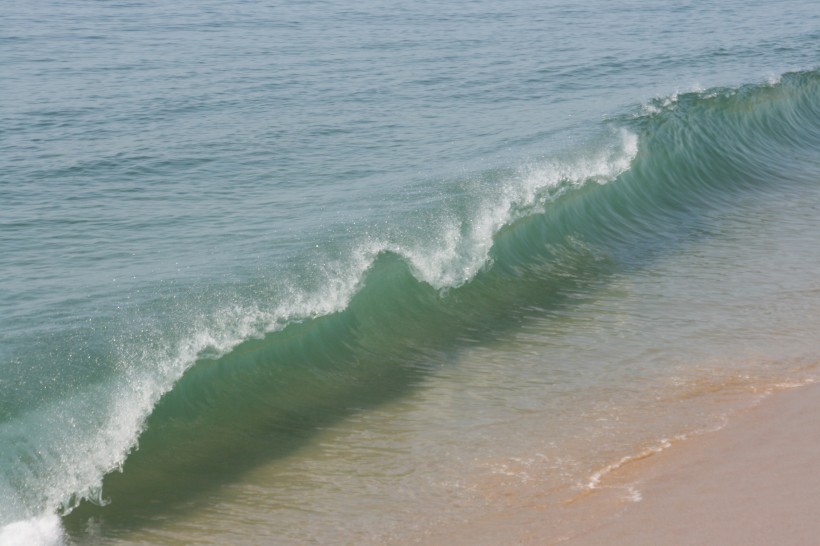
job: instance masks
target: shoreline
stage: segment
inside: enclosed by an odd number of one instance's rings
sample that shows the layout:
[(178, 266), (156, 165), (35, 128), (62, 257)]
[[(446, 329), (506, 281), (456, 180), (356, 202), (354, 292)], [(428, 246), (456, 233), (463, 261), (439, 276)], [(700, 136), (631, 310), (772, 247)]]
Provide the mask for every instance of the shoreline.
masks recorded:
[(820, 387), (815, 384), (778, 391), (728, 421), (724, 428), (687, 439), (658, 454), (626, 465), (614, 471), (602, 481), (608, 487), (630, 487), (640, 492), (640, 500), (628, 504), (602, 521), (601, 525), (578, 534), (563, 543), (572, 545), (601, 544), (630, 544), (635, 545), (664, 543), (687, 544), (812, 544), (820, 530), (816, 517), (820, 502), (820, 476), (815, 469), (820, 456)]
[(453, 527), (436, 530), (413, 543), (556, 545), (566, 546), (675, 544), (679, 545), (724, 544), (809, 544), (820, 531), (815, 515), (820, 507), (820, 475), (815, 471), (820, 454), (820, 384), (808, 384), (773, 390), (754, 404), (734, 412), (721, 427), (663, 441), (641, 453), (624, 458), (591, 477), (596, 483), (560, 503), (545, 496), (541, 502), (512, 503), (507, 510), (490, 514), (478, 521), (464, 521)]

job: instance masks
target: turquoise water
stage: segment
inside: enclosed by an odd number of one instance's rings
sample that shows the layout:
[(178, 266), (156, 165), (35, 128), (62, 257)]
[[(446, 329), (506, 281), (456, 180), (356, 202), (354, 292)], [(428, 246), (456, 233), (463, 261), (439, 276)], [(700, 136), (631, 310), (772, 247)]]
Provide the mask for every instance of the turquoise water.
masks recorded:
[(692, 4), (421, 2), (399, 6), (331, 1), (293, 5), (39, 2), (6, 7), (0, 23), (0, 336), (0, 543), (202, 542), (219, 531), (224, 542), (252, 543), (261, 535), (280, 543), (402, 541), (459, 503), (474, 512), (487, 504), (453, 476), (482, 474), (499, 457), (544, 452), (551, 483), (569, 483), (607, 457), (666, 430), (637, 419), (627, 442), (582, 419), (595, 407), (616, 415), (655, 399), (660, 385), (695, 385), (706, 377), (754, 376), (770, 383), (807, 374), (820, 355), (816, 342), (820, 221), (820, 8), (810, 2)]

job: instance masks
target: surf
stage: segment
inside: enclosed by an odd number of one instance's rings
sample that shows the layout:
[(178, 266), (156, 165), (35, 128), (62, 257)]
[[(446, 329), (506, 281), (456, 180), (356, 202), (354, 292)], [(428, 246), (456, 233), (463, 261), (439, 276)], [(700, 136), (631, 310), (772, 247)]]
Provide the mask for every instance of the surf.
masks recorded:
[[(352, 408), (373, 407), (418, 385), (431, 368), (447, 364), (448, 355), (519, 324), (532, 315), (573, 305), (574, 297), (618, 272), (637, 267), (689, 239), (700, 215), (732, 209), (744, 195), (795, 192), (818, 179), (816, 150), (820, 142), (820, 73), (809, 71), (785, 74), (773, 82), (671, 95), (607, 120), (596, 145), (553, 159), (461, 179), (449, 189), (457, 196), (437, 204), (427, 224), (412, 226), (410, 237), (395, 233), (359, 235), (346, 247), (305, 251), (307, 277), (286, 277), (271, 288), (252, 283), (232, 290), (232, 303), (200, 314), (163, 302), (166, 316), (189, 321), (169, 331), (164, 321), (138, 323), (133, 338), (115, 346), (116, 372), (101, 378), (88, 390), (30, 411), (10, 414), (0, 426), (4, 443), (16, 438), (16, 450), (3, 454), (2, 498), (13, 499), (3, 510), (4, 533), (18, 533), (20, 521), (30, 520), (43, 536), (57, 536), (51, 514), (69, 515), (69, 525), (101, 510), (114, 514), (139, 508), (161, 488), (173, 501), (194, 493), (202, 473), (228, 459), (239, 467), (297, 448), (310, 431), (346, 417)], [(68, 425), (60, 432), (44, 425), (57, 417)], [(222, 471), (220, 480), (230, 480), (231, 472)]]

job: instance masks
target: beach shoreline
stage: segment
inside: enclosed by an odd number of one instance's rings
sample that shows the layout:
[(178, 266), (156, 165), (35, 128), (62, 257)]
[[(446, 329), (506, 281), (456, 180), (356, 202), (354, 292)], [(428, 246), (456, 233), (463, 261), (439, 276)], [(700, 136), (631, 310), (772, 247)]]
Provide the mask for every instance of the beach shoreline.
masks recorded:
[(820, 457), (820, 429), (816, 427), (820, 413), (820, 385), (808, 385), (797, 388), (776, 391), (756, 405), (736, 415), (721, 429), (682, 441), (670, 449), (620, 468), (602, 482), (611, 487), (631, 487), (640, 493), (640, 501), (628, 504), (598, 527), (575, 536), (566, 544), (653, 544), (673, 542), (677, 544), (805, 544), (812, 543), (820, 529), (816, 516), (820, 502), (820, 477), (816, 471), (816, 462)]
[(814, 468), (820, 456), (820, 384), (811, 384), (775, 389), (747, 407), (734, 411), (721, 427), (662, 441), (655, 447), (626, 458), (592, 477), (594, 483), (563, 502), (513, 503), (516, 508), (490, 514), (478, 521), (465, 521), (456, 526), (435, 531), (415, 543), (487, 544), (634, 545), (667, 544), (809, 544), (820, 530), (815, 516), (820, 502), (820, 478)]

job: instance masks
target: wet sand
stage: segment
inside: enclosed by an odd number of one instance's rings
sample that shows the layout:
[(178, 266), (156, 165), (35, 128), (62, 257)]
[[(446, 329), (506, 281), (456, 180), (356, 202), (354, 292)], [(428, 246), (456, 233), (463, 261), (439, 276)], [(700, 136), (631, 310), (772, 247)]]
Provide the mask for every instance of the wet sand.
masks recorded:
[(574, 545), (601, 544), (676, 544), (680, 545), (711, 544), (812, 544), (820, 534), (820, 471), (820, 386), (814, 385), (777, 392), (757, 405), (731, 419), (725, 428), (677, 443), (661, 453), (627, 465), (614, 472), (602, 483), (608, 487), (628, 486), (640, 493), (640, 500), (626, 505), (619, 511), (603, 519), (604, 523), (565, 542)]
[(603, 475), (595, 489), (578, 494), (569, 501), (557, 502), (545, 497), (542, 502), (510, 503), (509, 509), (475, 521), (466, 521), (452, 528), (431, 533), (418, 542), (429, 544), (555, 544), (576, 546), (599, 545), (713, 545), (813, 544), (820, 535), (820, 393), (820, 384), (775, 391), (756, 405), (736, 413), (718, 430), (671, 441), (664, 449), (637, 456)]

